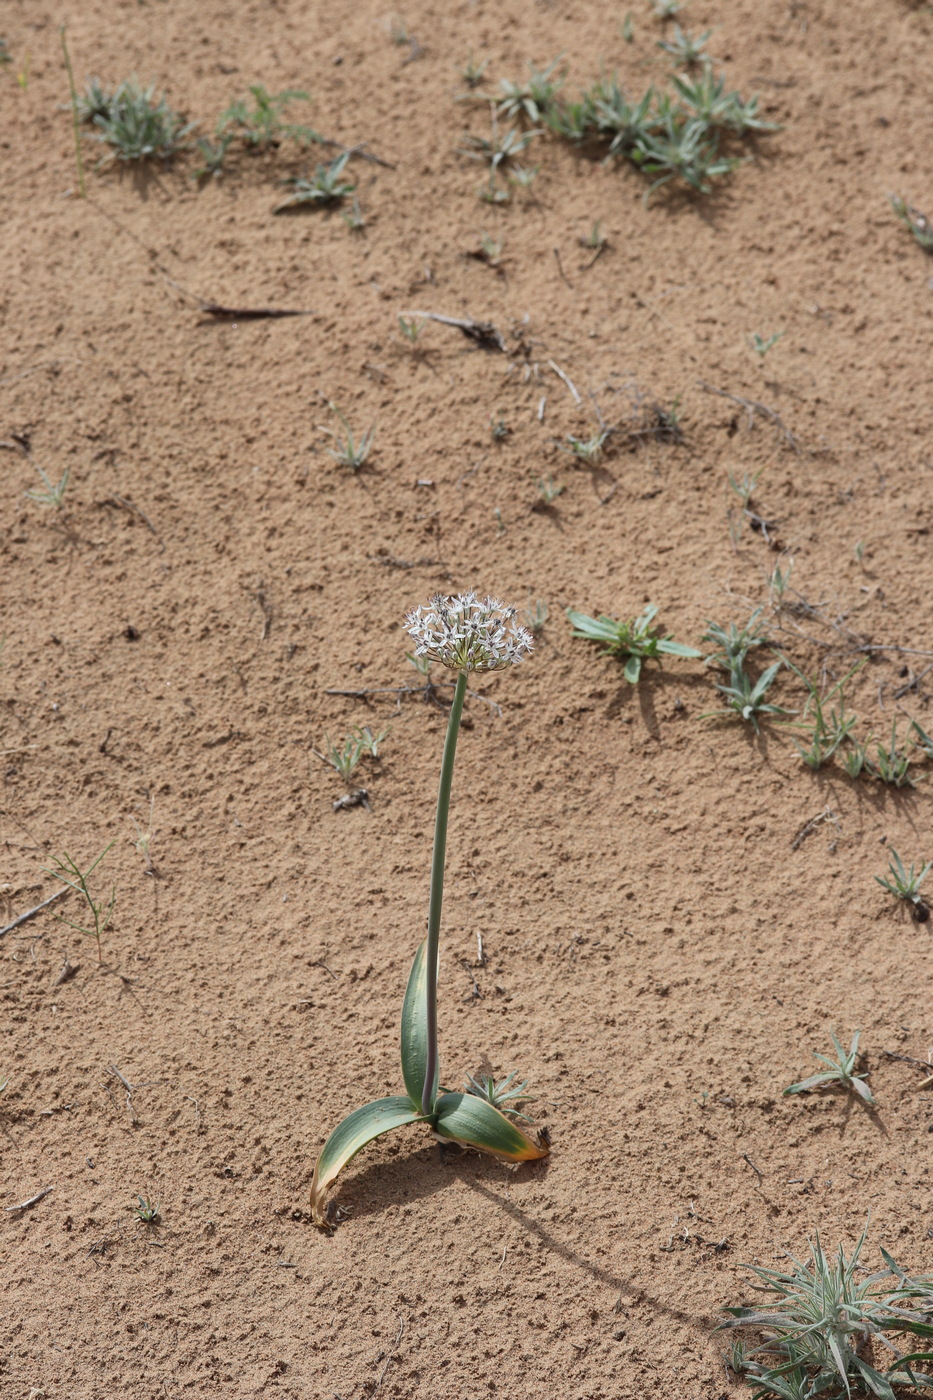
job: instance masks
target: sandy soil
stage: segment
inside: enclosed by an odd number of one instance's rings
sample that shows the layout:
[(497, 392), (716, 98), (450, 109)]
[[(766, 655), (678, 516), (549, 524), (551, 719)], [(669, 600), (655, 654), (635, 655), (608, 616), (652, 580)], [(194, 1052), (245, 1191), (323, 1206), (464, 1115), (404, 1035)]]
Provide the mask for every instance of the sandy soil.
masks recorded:
[[(86, 865), (113, 842), (94, 879), (117, 903), (102, 949), (45, 913), (0, 938), (0, 1164), (3, 1400), (294, 1396), (718, 1400), (746, 1390), (725, 1372), (718, 1310), (750, 1296), (742, 1262), (775, 1263), (813, 1234), (850, 1247), (869, 1216), (869, 1263), (882, 1243), (913, 1270), (931, 1267), (933, 1095), (916, 1088), (932, 1044), (931, 935), (878, 887), (892, 845), (910, 862), (932, 857), (929, 782), (901, 790), (802, 765), (790, 730), (700, 719), (718, 700), (703, 661), (666, 661), (631, 689), (617, 664), (570, 637), (565, 608), (632, 616), (650, 599), (675, 637), (696, 646), (709, 620), (742, 622), (759, 603), (788, 658), (832, 683), (863, 658), (846, 700), (879, 735), (930, 716), (933, 264), (890, 213), (892, 190), (931, 212), (930, 13), (892, 0), (692, 0), (682, 22), (705, 31), (731, 82), (783, 127), (707, 199), (660, 191), (645, 208), (645, 179), (546, 136), (534, 147), (535, 185), (500, 208), (479, 201), (480, 168), (459, 152), (464, 132), (489, 131), (484, 106), (456, 101), (468, 52), (488, 61), (490, 85), (563, 54), (571, 90), (614, 68), (634, 93), (664, 78), (663, 27), (638, 0), (631, 44), (620, 37), (624, 6), (429, 2), (398, 13), (416, 42), (394, 43), (387, 10), (296, 1), (3, 2), (0, 22), (13, 62), (0, 72), (4, 168), (0, 348), (1, 924), (58, 888), (43, 868), (66, 851)], [(407, 969), (422, 932), (444, 712), (418, 695), (335, 696), (327, 691), (416, 685), (401, 619), (410, 605), (473, 585), (548, 614), (533, 662), (479, 684), (461, 741), (452, 815), (440, 1013), (444, 1073), (453, 1084), (482, 1065), (529, 1077), (555, 1146), (549, 1163), (514, 1171), (474, 1154), (444, 1161), (419, 1129), (378, 1142), (345, 1172), (336, 1193), (348, 1219), (329, 1237), (310, 1225), (307, 1193), (318, 1147), (347, 1110), (400, 1087), (396, 1029)], [(392, 163), (350, 162), (366, 226), (354, 233), (335, 210), (271, 217), (284, 180), (315, 161), (289, 145), (198, 186), (193, 155), (146, 171), (88, 165), (86, 201), (78, 198), (58, 25), (65, 20), (77, 79), (153, 81), (203, 129), (252, 83), (312, 92), (293, 118)], [(811, 1072), (830, 1030), (862, 1033), (876, 1111), (838, 1094), (781, 1097), (783, 1087)], [(391, 729), (378, 762), (364, 765), (371, 806), (333, 811), (343, 785), (310, 751), (362, 724)], [(508, 351), (486, 353), (450, 327), (430, 323), (417, 355), (404, 345), (397, 316), (417, 310), (494, 322)], [(357, 475), (330, 457), (333, 402), (375, 445)], [(596, 428), (595, 406), (619, 429), (597, 469), (579, 468), (561, 445)], [(212, 322), (197, 302), (312, 310), (310, 317)], [(71, 481), (60, 513), (27, 501), (38, 467)], [(727, 475), (762, 474), (752, 499), (769, 537), (742, 521)], [(677, 400), (683, 442), (628, 435)], [(803, 686), (786, 670), (771, 695), (799, 711)], [(596, 260), (580, 243), (597, 219), (609, 245)], [(474, 257), (484, 233), (503, 245), (495, 267)], [(155, 1227), (133, 1217), (140, 1193), (161, 1206)], [(566, 490), (543, 510), (535, 482), (550, 476)], [(152, 812), (151, 871), (134, 844)], [(794, 560), (782, 608), (768, 580)], [(762, 361), (748, 337), (784, 333)]]

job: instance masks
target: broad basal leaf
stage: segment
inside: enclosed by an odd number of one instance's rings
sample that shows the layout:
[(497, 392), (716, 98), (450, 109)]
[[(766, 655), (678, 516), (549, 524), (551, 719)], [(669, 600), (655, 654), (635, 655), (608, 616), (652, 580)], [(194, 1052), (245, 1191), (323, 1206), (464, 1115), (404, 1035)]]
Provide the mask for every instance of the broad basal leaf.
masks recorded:
[(504, 1115), (486, 1101), (468, 1093), (453, 1092), (442, 1094), (435, 1105), (436, 1119), (434, 1129), (440, 1136), (482, 1149), (506, 1160), (515, 1162), (545, 1158), (551, 1149), (544, 1136), (533, 1138), (525, 1133)]
[[(427, 1059), (426, 946), (426, 941), (421, 944), (414, 959), (403, 1004), (401, 1026), (401, 1049), (402, 1069), (405, 1086), (413, 1103), (424, 1108), (422, 1101)], [(431, 1096), (432, 1104), (437, 1095), (439, 1069), (435, 1074), (433, 1089)]]
[(335, 1128), (323, 1146), (316, 1165), (311, 1190), (311, 1211), (314, 1222), (319, 1225), (327, 1224), (323, 1206), (324, 1197), (339, 1173), (365, 1146), (379, 1136), (393, 1129), (423, 1120), (420, 1111), (407, 1096), (391, 1096), (374, 1101), (354, 1111)]

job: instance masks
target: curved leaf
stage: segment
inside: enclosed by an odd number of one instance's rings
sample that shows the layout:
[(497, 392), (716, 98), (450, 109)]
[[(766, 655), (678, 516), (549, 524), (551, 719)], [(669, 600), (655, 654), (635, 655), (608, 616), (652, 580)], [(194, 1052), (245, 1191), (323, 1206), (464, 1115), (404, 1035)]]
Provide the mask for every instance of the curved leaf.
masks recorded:
[[(414, 1104), (423, 1108), (422, 1099), (425, 1079), (428, 1047), (426, 1014), (427, 1010), (426, 1000), (427, 966), (426, 955), (427, 939), (420, 946), (414, 959), (403, 1004), (401, 1024), (401, 1055), (403, 1079), (410, 1098)], [(431, 1102), (437, 1097), (439, 1069), (435, 1076)]]
[(444, 1093), (436, 1102), (435, 1130), (440, 1136), (482, 1149), (506, 1160), (516, 1162), (544, 1158), (550, 1153), (550, 1147), (544, 1135), (534, 1139), (525, 1133), (487, 1101), (465, 1092)]
[(704, 653), (690, 646), (672, 641), (668, 639), (659, 639), (658, 644), (658, 650), (663, 653), (677, 656), (685, 658), (700, 658)]
[(341, 1170), (369, 1143), (379, 1136), (395, 1128), (423, 1120), (420, 1111), (407, 1096), (390, 1096), (372, 1102), (354, 1111), (334, 1129), (324, 1144), (315, 1167), (311, 1191), (311, 1215), (316, 1225), (324, 1225), (328, 1222), (322, 1208), (325, 1195)]

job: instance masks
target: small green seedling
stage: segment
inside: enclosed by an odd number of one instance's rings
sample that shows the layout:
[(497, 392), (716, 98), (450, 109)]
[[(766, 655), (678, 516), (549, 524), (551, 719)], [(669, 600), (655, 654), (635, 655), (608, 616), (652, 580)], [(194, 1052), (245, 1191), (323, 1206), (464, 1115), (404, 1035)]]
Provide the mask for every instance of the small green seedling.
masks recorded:
[(487, 161), (492, 172), (512, 162), (525, 151), (534, 139), (541, 133), (537, 130), (521, 131), (512, 126), (500, 136), (495, 115), (492, 116), (492, 131), (489, 139), (468, 134), (464, 140), (475, 149), (464, 150), (470, 158)]
[(758, 625), (764, 608), (757, 607), (742, 628), (730, 622), (727, 628), (708, 620), (707, 629), (701, 640), (711, 643), (720, 649), (706, 658), (708, 665), (714, 665), (731, 674), (743, 669), (749, 652), (761, 646), (770, 644), (766, 629)]
[(48, 873), (83, 897), (91, 913), (92, 927), (87, 928), (60, 915), (53, 915), (58, 921), (88, 936), (93, 936), (97, 941), (98, 959), (102, 964), (102, 936), (110, 924), (115, 906), (115, 886), (112, 885), (109, 903), (105, 908), (105, 899), (94, 900), (86, 881), (115, 843), (112, 840), (86, 871), (82, 872), (72, 857), (65, 852), (62, 859), (52, 857), (54, 869), (42, 868)]
[(640, 678), (643, 661), (647, 659), (659, 659), (663, 654), (686, 658), (700, 658), (703, 654), (694, 648), (675, 642), (669, 636), (660, 636), (651, 625), (658, 611), (656, 606), (648, 605), (639, 617), (625, 621), (618, 621), (603, 614), (596, 618), (568, 609), (567, 616), (572, 626), (572, 636), (603, 645), (601, 653), (625, 661), (624, 675), (629, 684), (636, 685)]
[(890, 879), (878, 876), (873, 876), (879, 885), (897, 898), (910, 904), (912, 917), (918, 922), (927, 922), (931, 911), (920, 895), (920, 888), (928, 873), (933, 866), (933, 862), (926, 862), (918, 871), (912, 863), (908, 872), (895, 849), (890, 846), (891, 856), (889, 863)]
[(535, 480), (538, 498), (535, 504), (540, 509), (546, 509), (552, 505), (566, 489), (562, 483), (554, 483), (553, 476), (549, 475), (545, 478)]
[(341, 216), (351, 232), (358, 232), (363, 230), (366, 225), (366, 219), (362, 212), (358, 197), (354, 194), (350, 210), (342, 212)]
[(4, 38), (0, 38), (0, 66), (4, 66), (9, 65), (12, 61), (8, 48), (7, 42)]
[(687, 0), (650, 0), (655, 17), (664, 20), (672, 18), (683, 10)]
[[(378, 1099), (351, 1113), (329, 1134), (316, 1163), (311, 1190), (311, 1216), (317, 1225), (329, 1229), (340, 1216), (325, 1204), (326, 1194), (342, 1169), (371, 1141), (400, 1126), (422, 1124), (443, 1140), (483, 1150), (511, 1163), (544, 1158), (550, 1152), (547, 1132), (529, 1135), (483, 1093), (444, 1090), (440, 1084), (437, 1013), (437, 977), (448, 819), (457, 741), (469, 673), (501, 670), (519, 662), (532, 651), (533, 639), (515, 620), (515, 611), (494, 600), (469, 593), (455, 597), (436, 596), (407, 615), (407, 629), (415, 644), (415, 654), (457, 672), (441, 768), (432, 861), (427, 937), (416, 952), (403, 1002), (401, 1022), (401, 1060), (405, 1094)], [(510, 1077), (497, 1086), (503, 1107), (516, 1109), (526, 1086), (512, 1090)]]
[(829, 1031), (837, 1054), (836, 1060), (814, 1051), (814, 1057), (826, 1066), (824, 1070), (783, 1090), (784, 1095), (795, 1094), (833, 1085), (841, 1085), (844, 1089), (856, 1093), (866, 1104), (873, 1105), (875, 1101), (866, 1082), (867, 1074), (855, 1074), (855, 1067), (859, 1059), (858, 1047), (860, 1032), (854, 1033), (849, 1051), (845, 1051), (834, 1032)]
[(770, 605), (780, 611), (786, 591), (789, 586), (795, 560), (791, 557), (787, 562), (786, 568), (782, 569), (779, 563), (775, 565), (768, 580), (769, 594), (769, 601)]
[(709, 55), (705, 53), (705, 46), (713, 31), (709, 29), (696, 39), (688, 32), (675, 23), (673, 37), (669, 40), (657, 40), (657, 46), (669, 55), (679, 65), (690, 67), (700, 62), (710, 63)]
[(399, 314), (398, 319), (399, 327), (405, 343), (413, 350), (421, 350), (420, 341), (426, 326), (426, 322), (422, 320), (408, 319)]
[(121, 89), (117, 88), (116, 93), (109, 93), (100, 80), (95, 77), (87, 81), (84, 94), (76, 97), (75, 106), (79, 120), (83, 123), (93, 122), (97, 117), (107, 117), (110, 113), (112, 103)]
[(746, 471), (740, 479), (730, 470), (727, 474), (728, 485), (740, 500), (743, 512), (749, 509), (754, 491), (765, 468), (761, 468), (753, 475)]
[(334, 769), (348, 785), (353, 774), (364, 754), (378, 759), (380, 748), (390, 733), (388, 729), (374, 733), (370, 726), (354, 727), (344, 741), (342, 748), (338, 748), (326, 733), (323, 753), (312, 749), (312, 753)]
[(94, 81), (89, 87), (83, 110), (97, 128), (93, 134), (96, 139), (112, 148), (99, 164), (115, 159), (131, 162), (152, 159), (168, 160), (186, 147), (185, 137), (196, 128), (196, 123), (184, 123), (183, 118), (169, 107), (165, 96), (155, 99), (155, 84), (144, 89), (136, 78), (124, 82), (110, 95)]
[(277, 214), (305, 206), (322, 207), (339, 202), (355, 191), (356, 185), (343, 178), (343, 173), (351, 155), (351, 151), (344, 151), (332, 163), (318, 165), (312, 178), (294, 177), (285, 183), (293, 185), (293, 192), (288, 198), (273, 208), (273, 213)]
[[(807, 688), (808, 695), (801, 718), (803, 727), (812, 718), (813, 725), (808, 746), (797, 745), (803, 761), (811, 770), (816, 771), (832, 759), (845, 743), (859, 746), (853, 732), (858, 720), (858, 715), (847, 715), (845, 709), (844, 687), (862, 668), (864, 661), (857, 662), (844, 677), (827, 690), (823, 690), (818, 680), (809, 678), (793, 663), (785, 658), (786, 664)], [(838, 697), (838, 706), (830, 704)], [(864, 764), (864, 752), (859, 770)]]
[(622, 21), (620, 27), (620, 33), (623, 41), (630, 44), (634, 42), (634, 31), (633, 18), (631, 12), (627, 12)]
[(375, 423), (360, 437), (356, 437), (343, 413), (331, 402), (329, 406), (343, 424), (344, 430), (343, 434), (325, 427), (319, 429), (334, 438), (337, 444), (336, 449), (328, 449), (329, 454), (339, 463), (355, 471), (359, 471), (367, 460), (373, 443), (375, 428)]
[[(805, 1400), (870, 1395), (882, 1400), (895, 1400), (895, 1387), (906, 1386), (912, 1396), (933, 1384), (928, 1374), (914, 1371), (916, 1364), (933, 1364), (933, 1351), (918, 1351), (908, 1343), (906, 1354), (888, 1336), (929, 1339), (933, 1276), (909, 1277), (884, 1249), (880, 1251), (886, 1268), (871, 1273), (858, 1261), (866, 1238), (864, 1230), (848, 1259), (840, 1245), (835, 1261), (824, 1253), (818, 1235), (810, 1247), (810, 1261), (792, 1260), (787, 1272), (747, 1265), (758, 1281), (754, 1287), (771, 1295), (757, 1307), (725, 1307), (730, 1317), (722, 1328), (753, 1328), (765, 1339), (749, 1353), (742, 1347), (733, 1350), (731, 1366), (756, 1388), (754, 1400), (777, 1397), (787, 1400)], [(882, 1373), (867, 1358), (874, 1350), (874, 1359), (885, 1352), (894, 1354), (889, 1368)]]
[(198, 138), (196, 144), (204, 163), (193, 173), (192, 179), (199, 180), (209, 178), (222, 178), (226, 157), (234, 138), (231, 132), (220, 137), (217, 142), (213, 142), (206, 138)]
[(134, 844), (134, 849), (145, 859), (145, 870), (147, 874), (156, 874), (151, 855), (151, 846), (156, 833), (153, 828), (154, 797), (150, 796), (150, 808), (148, 825), (145, 832), (135, 817), (130, 818), (137, 832), (137, 838)]
[[(509, 199), (508, 191), (497, 188), (496, 179), (500, 172), (505, 173), (536, 137), (541, 134), (539, 129), (521, 131), (516, 127), (511, 127), (500, 135), (496, 111), (494, 106), (491, 111), (491, 133), (489, 138), (480, 137), (469, 134), (465, 136), (462, 149), (469, 158), (488, 162), (489, 170), (487, 183), (480, 192), (483, 199), (491, 203), (502, 203)], [(518, 170), (525, 179), (528, 175), (519, 167)]]
[(759, 718), (774, 716), (784, 717), (795, 713), (775, 704), (769, 703), (764, 698), (783, 664), (781, 659), (768, 668), (754, 682), (744, 669), (733, 671), (730, 685), (717, 684), (717, 688), (725, 698), (726, 709), (702, 714), (701, 719), (735, 716), (751, 724), (756, 734), (760, 733)]
[(591, 251), (600, 252), (604, 250), (608, 245), (608, 239), (602, 234), (599, 220), (595, 220), (589, 232), (580, 238), (580, 242), (583, 247)]
[(159, 1223), (161, 1207), (159, 1203), (155, 1203), (148, 1197), (137, 1193), (138, 1204), (133, 1207), (133, 1214), (139, 1221), (146, 1225), (154, 1225)]
[(464, 1091), (483, 1100), (502, 1113), (513, 1118), (530, 1121), (520, 1108), (526, 1104), (534, 1101), (534, 1096), (526, 1093), (529, 1081), (525, 1080), (513, 1087), (513, 1082), (517, 1072), (513, 1071), (498, 1082), (492, 1075), (468, 1076)]
[(369, 725), (361, 727), (355, 727), (352, 731), (360, 743), (362, 753), (378, 760), (380, 748), (391, 732), (388, 728), (375, 733)]
[(323, 762), (333, 768), (348, 785), (362, 756), (363, 748), (359, 740), (351, 734), (346, 737), (342, 747), (338, 747), (325, 732), (324, 753), (312, 749), (312, 753)]
[(273, 96), (262, 85), (256, 84), (249, 87), (252, 105), (247, 98), (236, 101), (220, 116), (216, 128), (216, 135), (221, 138), (226, 134), (243, 140), (247, 146), (260, 150), (266, 150), (286, 139), (295, 140), (304, 145), (321, 140), (318, 133), (308, 126), (291, 124), (283, 120), (283, 112), (296, 101), (310, 102), (310, 93), (298, 90), (286, 90)]
[(914, 740), (915, 745), (929, 758), (933, 758), (933, 737), (926, 733), (916, 720), (911, 722), (911, 728), (916, 737)]
[(529, 189), (535, 181), (540, 170), (540, 166), (525, 166), (514, 164), (509, 168), (507, 177), (510, 184), (522, 189)]
[(491, 415), (489, 421), (490, 429), (493, 439), (498, 442), (504, 441), (510, 434), (512, 430), (505, 422), (500, 413), (498, 419)]
[(523, 624), (532, 637), (536, 637), (542, 632), (547, 620), (549, 611), (547, 603), (542, 600), (536, 600), (535, 604), (523, 610), (522, 615)]
[(406, 652), (405, 654), (406, 658), (420, 676), (427, 678), (429, 676), (431, 665), (431, 660), (429, 657)]
[(933, 252), (933, 223), (927, 216), (898, 196), (890, 195), (889, 199), (895, 213), (900, 220), (911, 233), (921, 248), (928, 252)]
[(541, 71), (529, 63), (529, 79), (523, 83), (517, 83), (504, 79), (500, 80), (501, 97), (497, 106), (497, 115), (512, 120), (520, 118), (535, 124), (545, 119), (563, 82), (563, 76), (555, 78), (554, 74), (561, 60), (560, 55)]
[(472, 50), (470, 50), (466, 63), (458, 70), (467, 87), (472, 90), (478, 87), (482, 82), (489, 63), (488, 58), (481, 63), (477, 63)]
[(843, 756), (843, 768), (847, 775), (854, 780), (864, 775), (869, 778), (873, 772), (873, 766), (868, 756), (868, 746), (871, 736), (863, 742), (851, 736), (851, 745)]
[(26, 498), (43, 507), (58, 510), (62, 506), (69, 481), (70, 469), (66, 469), (58, 483), (54, 484), (44, 471), (38, 464), (33, 463), (43, 483), (43, 489), (27, 490), (24, 494)]
[(780, 340), (785, 333), (783, 329), (766, 338), (757, 333), (753, 334), (750, 338), (750, 343), (753, 349), (760, 359), (764, 359), (772, 347)]
[(479, 250), (473, 255), (491, 267), (497, 267), (502, 256), (504, 245), (503, 241), (494, 239), (491, 235), (484, 232), (481, 236)]
[(876, 744), (876, 758), (873, 764), (867, 765), (872, 776), (896, 788), (916, 786), (909, 772), (911, 761), (910, 751), (906, 748), (902, 749), (898, 747), (897, 730), (897, 722), (895, 718), (892, 722), (892, 728), (890, 745), (886, 746), (880, 742)]
[(613, 429), (605, 428), (594, 433), (586, 439), (571, 435), (567, 436), (564, 444), (558, 444), (562, 450), (567, 451), (584, 463), (591, 466), (598, 464), (605, 454), (605, 446), (611, 436)]

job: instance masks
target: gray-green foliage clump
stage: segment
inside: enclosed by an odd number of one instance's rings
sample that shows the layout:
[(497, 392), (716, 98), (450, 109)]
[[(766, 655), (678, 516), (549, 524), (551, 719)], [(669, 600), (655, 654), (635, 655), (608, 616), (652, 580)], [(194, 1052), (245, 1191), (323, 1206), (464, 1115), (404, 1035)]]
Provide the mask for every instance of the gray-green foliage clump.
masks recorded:
[(185, 138), (195, 127), (196, 123), (185, 123), (184, 118), (170, 108), (164, 94), (157, 99), (155, 85), (144, 88), (135, 77), (119, 84), (114, 90), (108, 91), (96, 77), (89, 81), (83, 95), (77, 98), (76, 110), (79, 120), (95, 126), (94, 138), (110, 147), (101, 163), (114, 159), (137, 161), (152, 159), (169, 159), (186, 147)]
[(933, 1386), (933, 1377), (917, 1367), (933, 1364), (933, 1352), (921, 1348), (933, 1334), (933, 1276), (910, 1277), (883, 1248), (881, 1252), (885, 1267), (871, 1273), (858, 1262), (865, 1240), (864, 1231), (848, 1259), (840, 1246), (835, 1258), (825, 1253), (818, 1236), (810, 1246), (810, 1260), (793, 1258), (785, 1271), (746, 1265), (756, 1277), (755, 1289), (766, 1295), (760, 1305), (724, 1308), (730, 1316), (722, 1327), (756, 1331), (764, 1339), (750, 1351), (740, 1338), (732, 1348), (730, 1367), (755, 1387), (753, 1400), (777, 1397), (781, 1400), (836, 1400), (857, 1395), (870, 1395), (882, 1400), (896, 1400), (897, 1388), (906, 1387), (912, 1396)]
[(728, 88), (724, 74), (715, 74), (711, 64), (705, 61), (698, 76), (672, 75), (672, 91), (649, 87), (640, 97), (630, 99), (615, 74), (601, 78), (571, 101), (560, 94), (563, 77), (555, 77), (556, 61), (542, 71), (533, 68), (525, 84), (502, 80), (499, 114), (544, 125), (555, 134), (576, 144), (591, 143), (606, 146), (607, 158), (624, 158), (653, 180), (646, 194), (676, 179), (701, 194), (710, 193), (711, 182), (730, 173), (743, 159), (736, 148), (753, 134), (777, 131), (780, 127), (762, 118), (757, 95), (744, 100), (738, 92)]

